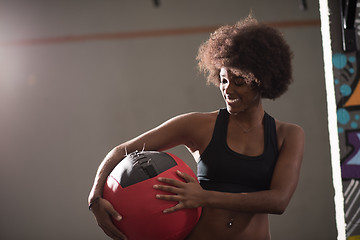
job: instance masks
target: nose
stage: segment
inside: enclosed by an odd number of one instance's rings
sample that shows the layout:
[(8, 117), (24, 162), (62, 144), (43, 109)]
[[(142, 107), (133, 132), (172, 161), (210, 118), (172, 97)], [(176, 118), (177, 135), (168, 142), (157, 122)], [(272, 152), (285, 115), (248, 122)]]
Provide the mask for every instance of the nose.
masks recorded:
[(229, 83), (223, 85), (222, 88), (223, 86), (223, 92), (226, 94), (232, 94), (234, 91), (234, 87), (232, 83), (231, 82), (227, 82)]

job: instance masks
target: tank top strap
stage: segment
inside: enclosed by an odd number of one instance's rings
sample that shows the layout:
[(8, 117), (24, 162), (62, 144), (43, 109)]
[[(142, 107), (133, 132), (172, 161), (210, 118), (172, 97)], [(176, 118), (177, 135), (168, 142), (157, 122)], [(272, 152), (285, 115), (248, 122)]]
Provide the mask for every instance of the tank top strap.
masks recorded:
[[(263, 121), (264, 127), (264, 140), (265, 146), (264, 153), (268, 155), (271, 151), (273, 154), (278, 155), (278, 150), (277, 137), (275, 119), (266, 112), (264, 112), (264, 117)], [(211, 141), (211, 144), (220, 144), (217, 146), (225, 146), (226, 144), (227, 126), (228, 128), (229, 114), (226, 108), (221, 108), (218, 113), (213, 134)]]
[(220, 141), (216, 143), (222, 143), (227, 140), (226, 139), (227, 126), (228, 124), (229, 115), (226, 109), (225, 108), (219, 109), (218, 117), (217, 117), (213, 134), (212, 140), (216, 141)]
[(264, 118), (264, 129), (265, 133), (264, 135), (266, 139), (265, 140), (266, 143), (264, 144), (266, 145), (265, 154), (269, 153), (266, 151), (270, 151), (277, 156), (278, 154), (278, 150), (277, 137), (276, 128), (275, 119), (267, 113), (265, 111)]
[(263, 121), (264, 127), (264, 153), (258, 156), (248, 156), (236, 153), (230, 150), (226, 144), (226, 134), (230, 115), (225, 108), (219, 110), (214, 129), (213, 135), (209, 144), (199, 158), (197, 166), (197, 176), (200, 183), (203, 188), (209, 190), (238, 193), (260, 191), (269, 189), (273, 172), (278, 156), (278, 152), (275, 120), (265, 112)]

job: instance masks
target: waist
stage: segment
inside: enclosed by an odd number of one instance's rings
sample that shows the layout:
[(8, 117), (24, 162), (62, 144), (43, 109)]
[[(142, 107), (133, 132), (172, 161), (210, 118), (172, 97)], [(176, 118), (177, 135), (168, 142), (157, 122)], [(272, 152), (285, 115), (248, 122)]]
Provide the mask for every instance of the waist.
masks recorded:
[(270, 232), (268, 214), (243, 213), (220, 209), (212, 208), (203, 208), (201, 218), (190, 235), (188, 236), (187, 240), (205, 240), (230, 239), (234, 240), (241, 239), (270, 239)]

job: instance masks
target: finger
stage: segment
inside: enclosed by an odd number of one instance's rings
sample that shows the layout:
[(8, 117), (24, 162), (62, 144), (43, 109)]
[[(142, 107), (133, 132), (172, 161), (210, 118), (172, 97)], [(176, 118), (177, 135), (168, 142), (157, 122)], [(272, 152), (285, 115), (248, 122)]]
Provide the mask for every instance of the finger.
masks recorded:
[(114, 239), (127, 239), (125, 235), (115, 226), (111, 220), (109, 215), (106, 216), (109, 216), (105, 219), (101, 221), (98, 220), (98, 224), (101, 229), (110, 237)]
[(176, 187), (164, 185), (154, 185), (153, 188), (158, 190), (165, 191), (170, 193), (179, 194), (181, 191), (182, 190)]
[[(119, 221), (122, 218), (118, 212), (117, 212), (109, 201), (105, 199), (101, 199), (101, 202), (103, 206), (103, 208), (102, 212), (98, 212), (95, 215), (96, 218), (99, 226), (100, 226), (107, 235), (114, 239), (127, 239), (127, 237), (115, 226), (110, 217), (114, 218), (114, 219)], [(97, 211), (101, 210), (97, 209)]]
[(122, 217), (113, 207), (111, 211), (109, 211), (109, 212), (112, 217), (116, 220), (118, 221), (122, 220)]
[(110, 202), (106, 202), (109, 204), (106, 204), (105, 208), (106, 210), (115, 220), (119, 221), (123, 218), (122, 217), (115, 209)]
[(117, 233), (115, 233), (112, 231), (110, 230), (112, 229), (103, 228), (104, 233), (113, 239), (118, 240), (127, 240), (127, 237), (123, 234), (121, 232)]
[(114, 225), (110, 219), (107, 221), (105, 221), (105, 223), (100, 225), (100, 226), (107, 235), (114, 239), (127, 239), (127, 237)]
[(103, 232), (108, 236), (113, 239), (115, 238), (114, 234), (110, 231), (105, 228), (102, 228)]
[(110, 219), (103, 222), (102, 223), (98, 222), (99, 227), (103, 230), (104, 233), (113, 239), (126, 239), (126, 236), (115, 227)]
[(170, 213), (180, 210), (184, 208), (182, 204), (180, 203), (175, 206), (164, 210), (163, 213)]
[(172, 185), (176, 187), (182, 187), (184, 184), (184, 182), (177, 180), (169, 178), (160, 177), (159, 176), (158, 181)]
[(157, 194), (156, 197), (158, 199), (170, 201), (177, 201), (177, 202), (181, 201), (181, 197), (178, 195), (167, 195)]
[(179, 172), (181, 171), (177, 170), (177, 174), (182, 178), (188, 183), (189, 182), (197, 182), (197, 180), (195, 178), (184, 172)]
[(105, 228), (102, 228), (103, 232), (108, 236), (113, 239), (117, 238), (116, 237), (111, 231)]
[(124, 240), (128, 238), (121, 232), (120, 232), (118, 228), (114, 227), (114, 225), (110, 225), (112, 226), (109, 226), (109, 231), (112, 233), (113, 237), (113, 238), (118, 239), (124, 239)]

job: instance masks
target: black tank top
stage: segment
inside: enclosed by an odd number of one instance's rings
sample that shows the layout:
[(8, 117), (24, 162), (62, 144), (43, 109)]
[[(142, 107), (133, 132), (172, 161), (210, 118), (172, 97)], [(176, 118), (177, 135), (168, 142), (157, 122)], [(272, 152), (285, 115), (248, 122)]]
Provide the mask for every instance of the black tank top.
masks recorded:
[(260, 191), (269, 189), (274, 169), (278, 156), (278, 150), (276, 130), (275, 120), (265, 112), (263, 121), (264, 129), (264, 153), (258, 156), (247, 156), (231, 150), (227, 144), (227, 130), (229, 115), (226, 109), (220, 109), (216, 122), (212, 138), (209, 144), (200, 157), (197, 166), (197, 177), (202, 187), (207, 190), (236, 193)]

